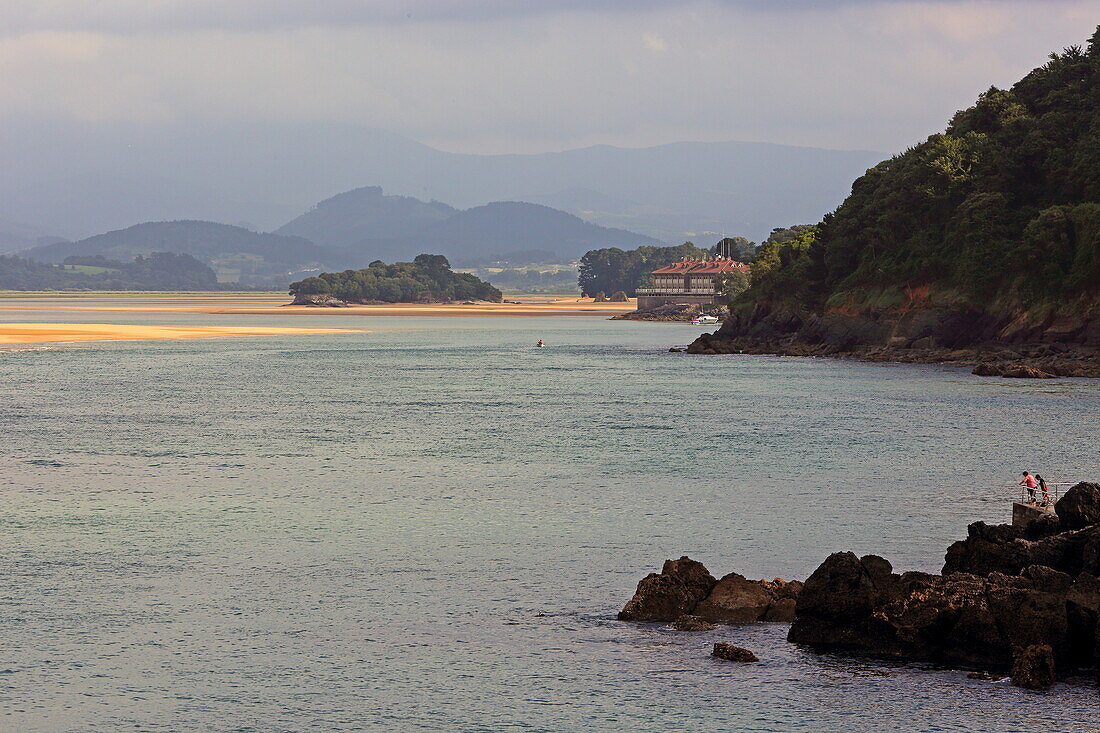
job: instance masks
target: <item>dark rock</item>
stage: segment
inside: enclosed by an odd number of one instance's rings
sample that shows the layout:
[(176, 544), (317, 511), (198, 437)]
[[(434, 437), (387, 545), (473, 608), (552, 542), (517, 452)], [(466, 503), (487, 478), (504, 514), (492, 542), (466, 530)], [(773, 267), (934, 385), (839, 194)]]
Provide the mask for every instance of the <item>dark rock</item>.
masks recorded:
[(1100, 484), (1085, 482), (1081, 482), (1070, 488), (1055, 504), (1055, 511), (1064, 529), (1076, 529), (1100, 523)]
[(1004, 364), (999, 362), (983, 362), (974, 367), (972, 374), (980, 376), (1002, 376), (1006, 368)]
[(672, 347), (668, 349), (669, 353), (680, 353), (684, 351), (683, 349), (675, 347)]
[(685, 556), (678, 560), (666, 560), (660, 574), (651, 574), (639, 582), (636, 593), (618, 614), (619, 620), (644, 621), (672, 621), (682, 615), (691, 613), (697, 603), (707, 596), (716, 581), (703, 565)]
[(993, 572), (987, 579), (986, 599), (997, 626), (1010, 648), (1044, 645), (1051, 647), (1058, 661), (1066, 661), (1068, 651), (1065, 641), (1068, 626), (1066, 598), (1073, 580), (1066, 574), (1038, 565), (1025, 568), (1021, 575), (1011, 576)]
[(771, 604), (761, 620), (772, 622), (794, 622), (797, 599), (803, 587), (803, 583), (799, 581), (784, 581), (778, 578), (764, 584), (772, 593), (773, 599)]
[(1031, 565), (1018, 576), (992, 572), (986, 577), (960, 572), (944, 575), (910, 572), (898, 576), (887, 572), (889, 565), (879, 558), (858, 559), (850, 553), (839, 553), (829, 557), (807, 581), (797, 603), (795, 620), (788, 637), (791, 642), (889, 657), (1007, 670), (1012, 661), (1012, 648), (1043, 644), (1051, 646), (1057, 659), (1066, 658), (1066, 598), (1071, 582), (1067, 575), (1045, 567)]
[(1008, 378), (1025, 378), (1046, 379), (1057, 378), (1057, 375), (1036, 368), (1028, 365), (1015, 365), (1004, 370), (1001, 376)]
[(1094, 665), (1100, 648), (1097, 647), (1097, 636), (1100, 629), (1098, 622), (1100, 618), (1100, 579), (1088, 573), (1080, 573), (1066, 595), (1066, 605), (1067, 621), (1066, 644), (1070, 665), (1075, 666), (1086, 667)]
[(313, 295), (297, 294), (293, 300), (292, 305), (302, 305), (320, 307), (346, 307), (349, 305), (344, 301), (336, 298), (330, 295), (317, 294)]
[(986, 599), (986, 580), (963, 572), (948, 576), (910, 572), (902, 575), (899, 581), (895, 598), (878, 609), (882, 624), (889, 628), (893, 644), (888, 646), (867, 646), (864, 651), (875, 654), (972, 666), (1008, 666), (1010, 655)]
[(722, 577), (711, 590), (707, 597), (696, 606), (695, 613), (710, 621), (726, 623), (747, 623), (761, 620), (772, 602), (773, 596), (761, 581), (751, 581), (736, 572)]
[(1030, 565), (1044, 565), (1074, 576), (1084, 568), (1088, 557), (1100, 571), (1100, 527), (1070, 532), (1058, 532), (1054, 522), (1045, 520), (1032, 523), (1023, 528), (1006, 525), (986, 525), (980, 522), (969, 525), (967, 539), (954, 543), (948, 548), (942, 572), (946, 575), (961, 572), (985, 576), (993, 572), (999, 572), (1010, 575), (1017, 574)]
[(719, 580), (706, 598), (698, 604), (694, 613), (712, 621), (724, 623), (747, 623), (759, 621), (773, 621), (788, 622), (793, 621), (796, 601), (803, 584), (798, 581), (788, 582), (778, 578), (771, 581), (761, 580), (749, 580), (737, 573), (732, 573)]
[(755, 654), (749, 650), (731, 644), (718, 642), (714, 644), (712, 656), (728, 661), (745, 663), (758, 662), (759, 660)]
[(677, 618), (672, 624), (672, 628), (678, 631), (687, 632), (698, 632), (710, 630), (716, 628), (716, 625), (698, 616), (694, 615), (684, 614)]
[(1051, 647), (1047, 645), (1033, 645), (1019, 648), (1014, 651), (1011, 679), (1013, 685), (1027, 689), (1040, 690), (1048, 689), (1055, 683), (1055, 664), (1054, 657)]
[(795, 620), (787, 637), (791, 642), (851, 649), (884, 648), (891, 645), (892, 630), (884, 626), (879, 619), (872, 618), (876, 607), (892, 594), (898, 576), (894, 575), (888, 562), (878, 556), (867, 556), (862, 559), (850, 552), (831, 554), (805, 582), (797, 599)]

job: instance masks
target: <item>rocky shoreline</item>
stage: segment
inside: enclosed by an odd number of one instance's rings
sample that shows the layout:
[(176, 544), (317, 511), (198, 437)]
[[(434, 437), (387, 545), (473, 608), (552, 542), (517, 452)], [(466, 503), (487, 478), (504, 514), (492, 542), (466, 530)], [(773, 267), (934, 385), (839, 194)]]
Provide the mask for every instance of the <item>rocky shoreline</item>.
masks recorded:
[(687, 352), (694, 354), (756, 354), (839, 358), (882, 363), (910, 363), (951, 365), (970, 368), (975, 375), (1017, 378), (1042, 378), (1075, 377), (1100, 378), (1100, 350), (1084, 346), (1070, 346), (1058, 344), (1042, 344), (1011, 346), (993, 345), (952, 349), (916, 346), (857, 346), (846, 348), (824, 343), (803, 343), (788, 339), (762, 339), (747, 337), (726, 338), (717, 332), (712, 334), (703, 334), (687, 347)]
[(625, 320), (667, 322), (690, 322), (697, 316), (703, 314), (710, 314), (718, 317), (720, 321), (728, 317), (729, 311), (726, 306), (713, 305), (707, 306), (696, 304), (670, 304), (647, 310), (634, 311), (614, 316), (609, 320)]
[(1012, 677), (1014, 685), (1043, 690), (1059, 679), (1091, 670), (1100, 675), (1100, 484), (1083, 482), (1072, 487), (1055, 505), (1056, 515), (1037, 519), (1024, 526), (970, 524), (967, 538), (949, 546), (941, 575), (919, 572), (895, 573), (889, 561), (877, 556), (840, 552), (830, 555), (806, 581), (751, 581), (733, 572), (717, 581), (702, 564), (685, 557), (665, 562), (661, 573), (646, 576), (617, 618), (625, 621), (673, 621), (673, 628), (695, 632), (716, 623), (747, 623), (757, 621), (792, 621), (787, 640), (816, 650), (857, 654), (904, 661), (933, 663)]

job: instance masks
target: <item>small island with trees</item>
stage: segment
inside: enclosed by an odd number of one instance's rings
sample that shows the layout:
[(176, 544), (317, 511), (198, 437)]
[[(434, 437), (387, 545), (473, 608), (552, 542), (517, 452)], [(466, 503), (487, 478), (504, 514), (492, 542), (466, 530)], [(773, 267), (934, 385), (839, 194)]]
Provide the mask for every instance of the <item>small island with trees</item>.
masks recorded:
[(295, 298), (293, 305), (337, 306), (344, 304), (443, 302), (479, 300), (498, 303), (502, 301), (501, 291), (472, 274), (453, 272), (445, 255), (420, 254), (411, 262), (399, 262), (387, 264), (379, 260), (370, 263), (367, 268), (333, 273), (322, 273), (291, 284), (288, 292)]

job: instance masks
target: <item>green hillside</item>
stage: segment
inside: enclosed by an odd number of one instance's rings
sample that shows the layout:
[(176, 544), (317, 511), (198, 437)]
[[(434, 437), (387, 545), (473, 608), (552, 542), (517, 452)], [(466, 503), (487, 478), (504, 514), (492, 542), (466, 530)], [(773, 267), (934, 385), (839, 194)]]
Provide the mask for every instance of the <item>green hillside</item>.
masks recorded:
[(1091, 344), (1100, 342), (1098, 298), (1100, 291), (1100, 28), (1086, 48), (1068, 47), (1007, 90), (989, 88), (971, 108), (956, 113), (945, 131), (872, 168), (853, 184), (850, 196), (815, 228), (786, 243), (765, 245), (757, 255), (752, 287), (734, 303), (736, 313), (719, 335), (772, 337), (785, 332), (847, 346), (857, 343), (900, 343), (925, 338), (942, 345), (963, 345), (988, 341), (1059, 340)]

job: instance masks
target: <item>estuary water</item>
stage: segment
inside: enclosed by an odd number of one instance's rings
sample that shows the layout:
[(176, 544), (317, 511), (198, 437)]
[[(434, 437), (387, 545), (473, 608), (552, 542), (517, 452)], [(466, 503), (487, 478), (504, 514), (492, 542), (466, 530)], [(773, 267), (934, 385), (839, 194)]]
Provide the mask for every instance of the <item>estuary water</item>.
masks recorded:
[[(640, 579), (668, 558), (688, 554), (719, 575), (736, 570), (751, 577), (805, 578), (829, 552), (881, 553), (899, 569), (939, 570), (945, 549), (973, 520), (1008, 521), (1015, 477), (1026, 468), (1057, 482), (1100, 477), (1100, 382), (981, 379), (954, 368), (749, 356), (700, 357), (666, 352), (699, 332), (690, 326), (571, 318), (276, 316), (5, 311), (0, 320), (360, 328), (366, 333), (172, 341), (78, 343), (0, 351), (0, 552), (0, 731), (696, 731), (1100, 731), (1100, 692), (1064, 683), (1043, 694), (966, 678), (963, 672), (815, 654), (785, 643), (786, 624), (756, 624), (691, 635), (613, 619)], [(754, 649), (762, 663), (735, 666), (707, 656), (715, 640)]]

